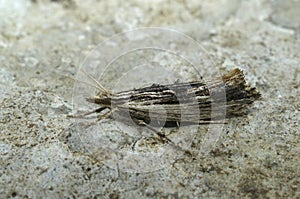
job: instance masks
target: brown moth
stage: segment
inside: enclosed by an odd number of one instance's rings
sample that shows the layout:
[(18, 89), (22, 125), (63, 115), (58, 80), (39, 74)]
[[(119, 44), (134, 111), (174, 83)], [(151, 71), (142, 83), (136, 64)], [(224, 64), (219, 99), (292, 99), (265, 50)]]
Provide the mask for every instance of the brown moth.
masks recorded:
[(97, 109), (80, 115), (80, 117), (89, 115), (94, 113), (98, 113), (98, 118), (96, 122), (108, 117), (112, 117), (123, 122), (133, 121), (137, 124), (146, 126), (152, 129), (153, 126), (176, 127), (180, 125), (193, 125), (215, 123), (221, 123), (223, 118), (229, 118), (234, 116), (243, 114), (247, 106), (252, 103), (262, 95), (253, 87), (247, 86), (243, 73), (240, 69), (236, 68), (221, 77), (206, 81), (195, 81), (183, 83), (177, 83), (164, 85), (154, 84), (150, 86), (136, 89), (118, 92), (114, 93), (105, 89), (101, 84), (97, 83), (97, 88), (101, 91), (94, 96), (86, 99), (88, 102), (100, 105)]

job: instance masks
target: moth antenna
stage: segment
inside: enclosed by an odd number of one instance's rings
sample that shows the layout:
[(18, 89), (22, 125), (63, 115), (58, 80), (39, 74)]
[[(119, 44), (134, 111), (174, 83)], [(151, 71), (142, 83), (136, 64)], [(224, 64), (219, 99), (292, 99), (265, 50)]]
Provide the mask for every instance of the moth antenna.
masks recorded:
[(95, 82), (99, 88), (102, 88), (98, 90), (102, 90), (102, 92), (104, 92), (108, 94), (109, 93), (111, 93), (106, 89), (105, 88), (105, 87), (98, 82), (95, 78), (82, 69), (80, 69), (83, 73)]
[(71, 79), (75, 81), (77, 81), (90, 86), (102, 91), (103, 91), (103, 89), (90, 83), (83, 81), (73, 77), (65, 75), (61, 75), (63, 76)]

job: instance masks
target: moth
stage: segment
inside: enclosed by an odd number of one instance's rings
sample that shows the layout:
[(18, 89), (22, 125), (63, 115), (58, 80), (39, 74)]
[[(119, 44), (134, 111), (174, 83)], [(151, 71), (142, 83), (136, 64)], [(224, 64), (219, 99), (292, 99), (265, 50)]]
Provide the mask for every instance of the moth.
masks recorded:
[(177, 127), (181, 125), (194, 125), (216, 123), (222, 123), (224, 118), (229, 118), (238, 115), (244, 114), (247, 106), (251, 104), (256, 100), (260, 98), (261, 94), (257, 91), (255, 87), (251, 87), (247, 85), (242, 70), (235, 68), (223, 76), (204, 81), (195, 81), (162, 85), (156, 84), (141, 88), (118, 92), (113, 92), (106, 89), (94, 79), (97, 84), (99, 92), (94, 96), (85, 99), (89, 102), (99, 105), (99, 108), (79, 115), (79, 117), (84, 117), (91, 114), (96, 113), (98, 118), (95, 122), (111, 117), (124, 122), (133, 122), (139, 125), (148, 127), (152, 129), (157, 126), (170, 127)]

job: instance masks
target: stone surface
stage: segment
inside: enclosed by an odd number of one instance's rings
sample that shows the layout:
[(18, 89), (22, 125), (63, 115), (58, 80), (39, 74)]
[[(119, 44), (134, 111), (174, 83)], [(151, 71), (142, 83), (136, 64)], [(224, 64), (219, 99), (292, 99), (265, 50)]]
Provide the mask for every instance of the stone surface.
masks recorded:
[[(157, 0), (149, 2), (140, 1), (48, 0), (16, 1), (0, 0), (0, 182), (0, 198), (37, 198), (185, 198), (299, 198), (300, 170), (299, 120), (300, 116), (300, 84), (299, 1), (239, 0), (165, 1)], [(138, 134), (127, 135), (128, 130), (126, 126), (110, 120), (92, 127), (84, 139), (84, 134), (73, 127), (76, 122), (65, 116), (72, 112), (73, 88), (74, 80), (65, 76), (74, 77), (79, 70), (79, 65), (98, 44), (110, 38), (115, 34), (141, 27), (155, 27), (171, 28), (184, 33), (201, 43), (209, 53), (211, 60), (198, 60), (205, 65), (214, 64), (212, 68), (202, 68), (203, 74), (214, 74), (215, 69), (222, 74), (237, 66), (245, 71), (247, 81), (261, 92), (263, 98), (252, 105), (248, 115), (231, 119), (224, 126), (220, 136), (209, 153), (203, 156), (198, 153), (204, 144), (202, 131), (207, 131), (207, 126), (201, 126), (191, 145), (192, 156), (186, 155), (179, 156), (158, 169), (150, 172), (126, 172), (129, 167), (136, 167), (129, 162), (124, 165), (119, 165), (104, 152), (85, 148), (94, 139), (106, 139), (108, 144), (121, 143), (125, 146), (130, 146)], [(118, 81), (124, 81), (121, 86), (137, 87), (144, 84), (166, 82), (171, 82), (181, 78), (194, 79), (199, 77), (185, 60), (165, 52), (151, 51), (144, 50), (137, 53), (128, 53), (117, 59), (106, 72), (101, 81), (106, 87), (114, 87)], [(120, 80), (122, 69), (137, 66), (150, 58), (153, 64), (164, 68), (159, 77), (151, 77), (155, 71), (150, 67), (143, 72), (137, 67), (137, 75), (130, 74), (127, 79)], [(173, 49), (189, 50), (185, 43), (175, 42), (169, 46)], [(107, 56), (117, 52), (119, 43), (112, 42), (108, 45), (116, 45), (115, 50), (107, 51)], [(131, 41), (143, 39), (141, 35), (130, 35)], [(183, 134), (171, 132), (170, 136), (175, 140)], [(134, 153), (141, 154), (147, 149), (142, 147)], [(169, 75), (168, 70), (175, 71), (174, 76)], [(149, 139), (145, 141), (146, 145), (153, 142)], [(91, 149), (102, 147), (94, 144)], [(154, 158), (161, 150), (157, 148)], [(143, 142), (139, 141), (137, 146), (142, 146)], [(96, 137), (97, 133), (105, 135)]]

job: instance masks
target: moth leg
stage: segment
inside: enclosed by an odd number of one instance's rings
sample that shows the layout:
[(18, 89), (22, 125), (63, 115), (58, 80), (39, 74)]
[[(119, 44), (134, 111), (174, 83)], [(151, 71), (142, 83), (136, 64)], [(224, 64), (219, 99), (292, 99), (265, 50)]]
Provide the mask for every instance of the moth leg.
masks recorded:
[(163, 134), (162, 133), (158, 131), (154, 128), (149, 125), (142, 120), (139, 120), (137, 121), (139, 125), (147, 127), (149, 129), (159, 136), (160, 139), (165, 142), (165, 141), (172, 142), (172, 141)]
[(86, 112), (81, 114), (73, 115), (67, 115), (67, 117), (76, 118), (80, 118), (90, 115), (94, 113), (99, 113), (106, 109), (107, 108), (109, 107), (101, 107), (96, 109), (95, 109), (91, 111)]
[[(177, 149), (185, 153), (186, 154), (191, 155), (193, 154), (189, 151), (184, 149), (177, 145), (165, 135), (158, 131), (154, 128), (149, 125), (143, 121), (142, 120), (138, 120), (139, 124), (146, 127), (151, 130), (159, 136), (162, 141), (167, 141), (170, 145), (176, 149)], [(134, 147), (136, 143), (135, 141), (134, 145)]]
[(112, 109), (106, 113), (102, 115), (97, 116), (97, 120), (94, 121), (89, 123), (90, 124), (85, 125), (86, 128), (96, 124), (97, 123), (102, 120), (110, 117), (113, 111)]

